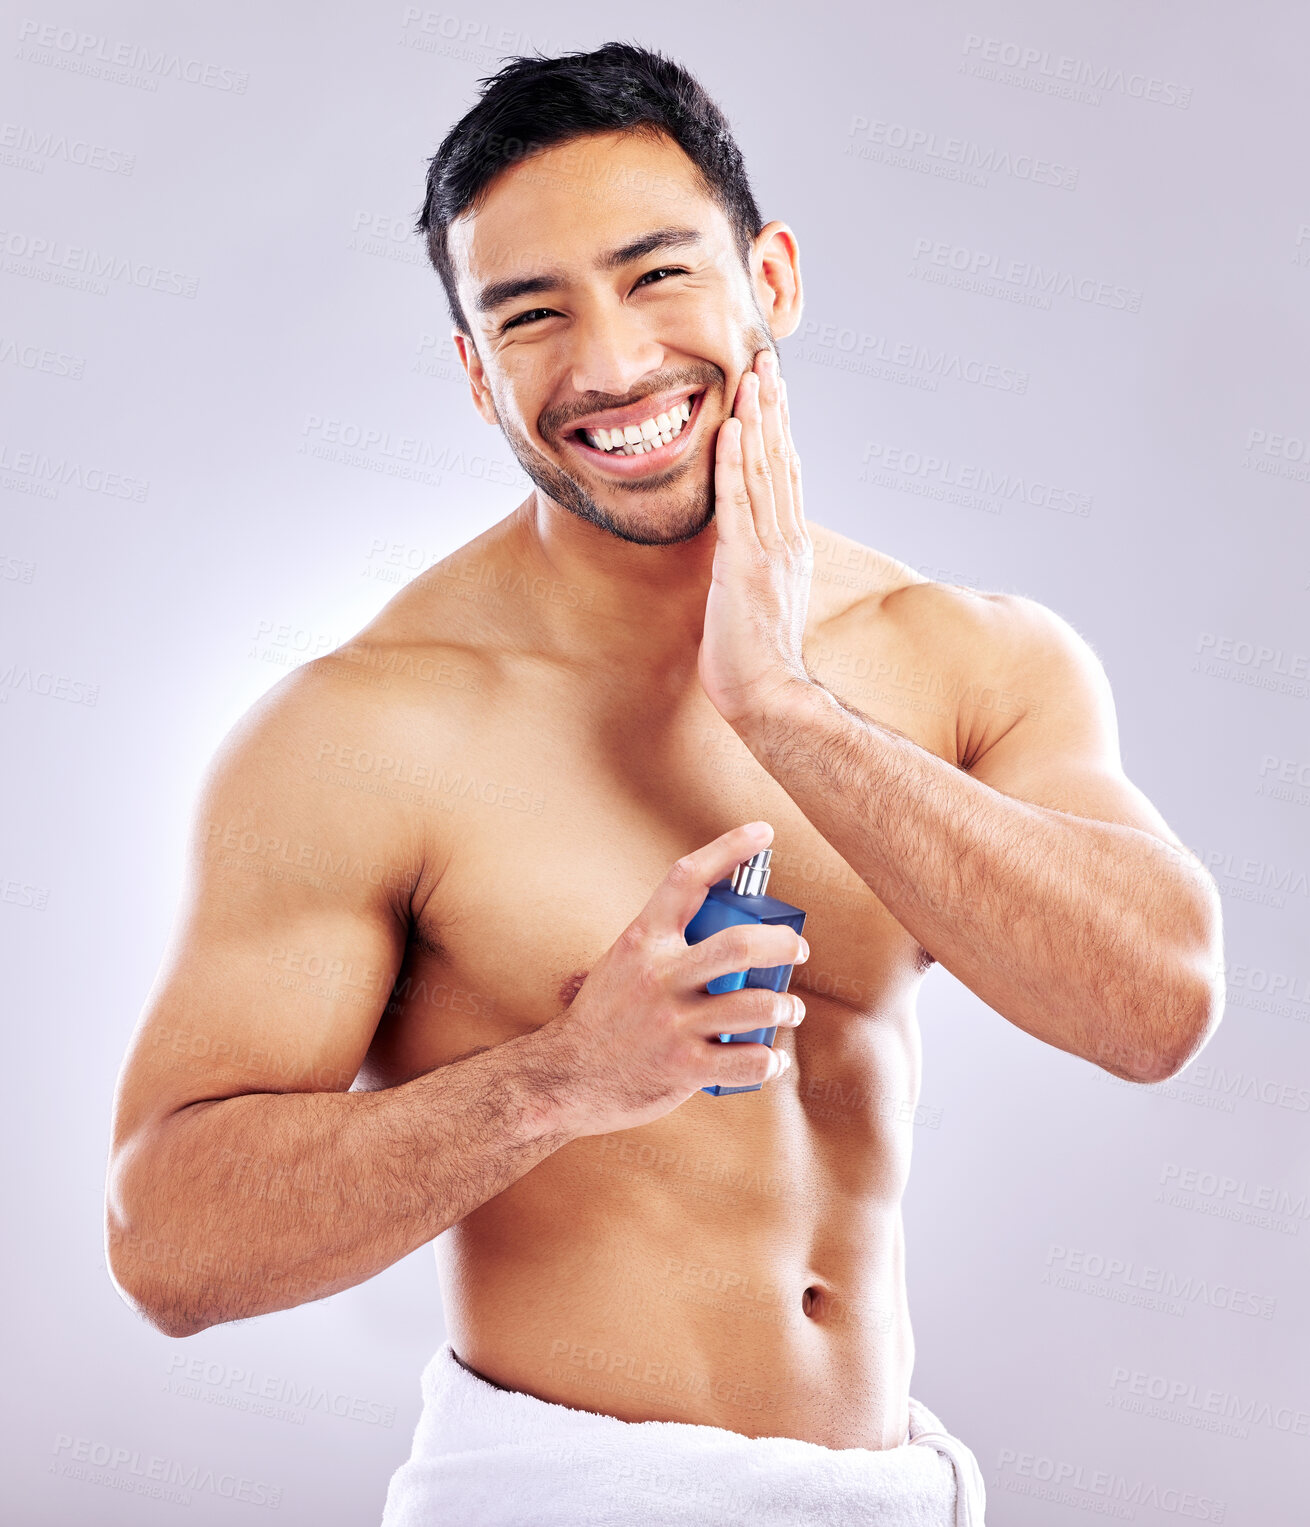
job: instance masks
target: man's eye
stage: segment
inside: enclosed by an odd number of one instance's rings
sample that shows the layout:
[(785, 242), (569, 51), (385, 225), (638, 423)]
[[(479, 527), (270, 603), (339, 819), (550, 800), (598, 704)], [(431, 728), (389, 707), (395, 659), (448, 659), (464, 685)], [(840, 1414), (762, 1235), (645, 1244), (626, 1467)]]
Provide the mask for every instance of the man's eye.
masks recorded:
[[(500, 327), (502, 333), (542, 316), (550, 316), (555, 310), (537, 308), (515, 316)], [(685, 267), (659, 267), (644, 274), (635, 285), (639, 286), (653, 277), (662, 277), (674, 274), (688, 274)]]
[(538, 308), (518, 315), (501, 326), (503, 332), (540, 315), (547, 315), (554, 311), (543, 308)]
[(661, 276), (671, 274), (687, 274), (686, 269), (681, 267), (661, 267), (646, 273), (636, 284), (640, 285), (652, 276)]

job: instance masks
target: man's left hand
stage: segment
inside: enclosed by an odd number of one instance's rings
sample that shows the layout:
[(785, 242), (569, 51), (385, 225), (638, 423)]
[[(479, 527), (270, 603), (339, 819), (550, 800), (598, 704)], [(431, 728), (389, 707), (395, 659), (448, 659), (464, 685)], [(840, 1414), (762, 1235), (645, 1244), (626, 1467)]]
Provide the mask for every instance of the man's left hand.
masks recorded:
[(765, 348), (739, 382), (732, 416), (720, 426), (716, 443), (715, 482), (716, 547), (697, 668), (703, 689), (720, 713), (734, 727), (765, 711), (771, 699), (794, 683), (812, 683), (801, 656), (815, 552), (803, 512), (800, 467), (791, 439), (785, 389), (773, 351)]

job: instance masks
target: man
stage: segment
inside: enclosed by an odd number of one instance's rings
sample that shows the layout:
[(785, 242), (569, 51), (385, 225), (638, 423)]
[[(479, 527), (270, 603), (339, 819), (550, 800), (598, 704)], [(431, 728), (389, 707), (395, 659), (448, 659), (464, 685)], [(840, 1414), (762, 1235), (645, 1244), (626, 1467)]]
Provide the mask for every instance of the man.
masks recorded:
[[(1204, 1044), (1222, 1009), (1219, 902), (1213, 884), (1121, 769), (1108, 681), (1086, 643), (1039, 603), (930, 583), (894, 559), (808, 522), (775, 348), (801, 321), (798, 242), (783, 222), (762, 223), (727, 123), (690, 76), (660, 55), (614, 43), (592, 53), (510, 62), (433, 158), (421, 224), (446, 291), (475, 406), (509, 441), (536, 489), (512, 514), (403, 589), (350, 646), (287, 675), (232, 731), (215, 759), (198, 812), (187, 902), (120, 1079), (107, 1210), (112, 1272), (126, 1298), (171, 1336), (317, 1299), (360, 1282), (436, 1236), (448, 1341), (429, 1366), (413, 1456), (393, 1480), (385, 1521), (982, 1521), (982, 1486), (972, 1454), (908, 1393), (913, 1362), (900, 1209), (920, 1081), (915, 992), (934, 960), (1034, 1037), (1142, 1083), (1174, 1075)], [(766, 845), (775, 847), (770, 893), (807, 911), (806, 928), (736, 927), (688, 947), (682, 932), (713, 884)], [(793, 992), (706, 993), (718, 974), (796, 961)], [(717, 1038), (778, 1024), (774, 1047)], [(712, 1083), (760, 1090), (711, 1097)]]

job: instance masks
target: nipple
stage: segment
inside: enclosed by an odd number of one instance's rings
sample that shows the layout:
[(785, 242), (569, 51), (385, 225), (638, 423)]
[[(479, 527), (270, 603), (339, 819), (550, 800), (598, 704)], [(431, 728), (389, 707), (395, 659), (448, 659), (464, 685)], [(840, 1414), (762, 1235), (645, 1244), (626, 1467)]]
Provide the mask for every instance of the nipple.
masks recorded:
[(558, 1000), (564, 1008), (570, 1006), (577, 996), (590, 971), (583, 970), (574, 973), (563, 981), (558, 990)]

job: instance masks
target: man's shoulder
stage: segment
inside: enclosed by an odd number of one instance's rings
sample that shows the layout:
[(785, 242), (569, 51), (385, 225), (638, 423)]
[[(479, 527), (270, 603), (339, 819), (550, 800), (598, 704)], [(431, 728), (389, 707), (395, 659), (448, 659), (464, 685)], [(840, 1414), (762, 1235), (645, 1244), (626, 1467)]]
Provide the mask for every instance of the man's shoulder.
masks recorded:
[(389, 716), (399, 722), (414, 708), (427, 718), (439, 714), (451, 719), (474, 697), (487, 694), (515, 641), (512, 613), (516, 565), (505, 548), (503, 522), (427, 566), (389, 599), (378, 613), (346, 641), (303, 668), (305, 703), (342, 706), (376, 726)]
[(1050, 670), (1069, 666), (1098, 667), (1096, 656), (1088, 641), (1064, 618), (1029, 594), (976, 587), (964, 582), (932, 577), (882, 554), (863, 548), (884, 570), (881, 586), (865, 590), (848, 610), (857, 623), (893, 630), (917, 650), (941, 660), (957, 659), (961, 665), (979, 672), (1005, 671), (1010, 677), (1034, 680)]
[[(928, 576), (881, 553), (862, 548), (879, 578), (849, 601), (834, 621), (844, 650), (863, 653), (870, 667), (887, 676), (884, 683), (923, 691), (953, 705), (957, 736), (975, 741), (961, 744), (961, 758), (969, 758), (1024, 717), (1067, 705), (1111, 705), (1109, 682), (1092, 645), (1064, 618), (1032, 596)], [(843, 549), (843, 558), (850, 561), (855, 554)]]
[(926, 565), (918, 567), (828, 528), (810, 525), (815, 549), (814, 583), (822, 598), (826, 596), (828, 615), (863, 621), (891, 619), (908, 626), (920, 625), (934, 632), (939, 639), (955, 631), (974, 639), (1006, 624), (1009, 602), (1017, 597), (973, 588), (966, 579)]
[(1071, 697), (1109, 699), (1109, 681), (1092, 643), (1063, 616), (1031, 596), (1014, 592), (986, 591), (951, 585), (929, 584), (916, 591), (907, 618), (925, 635), (934, 628), (947, 633), (961, 657), (970, 655), (977, 672), (988, 674), (1011, 689), (1023, 711), (1033, 712)]
[(338, 646), (288, 672), (255, 700), (229, 731), (222, 752), (238, 752), (253, 765), (260, 757), (319, 761), (361, 756), (392, 760), (419, 747), (431, 752), (443, 740), (475, 726), (478, 701), (495, 685), (498, 668), (497, 646), (489, 633), (479, 633), (475, 623), (446, 608), (440, 592), (416, 598), (411, 585), (394, 596), (380, 612)]

